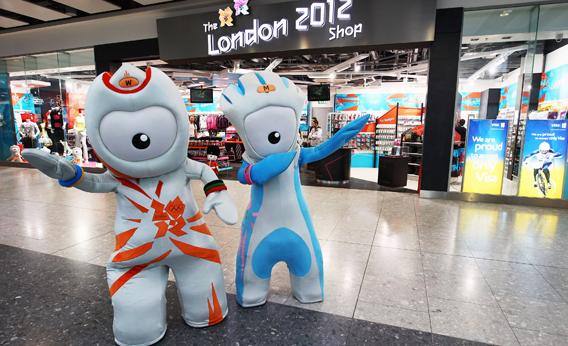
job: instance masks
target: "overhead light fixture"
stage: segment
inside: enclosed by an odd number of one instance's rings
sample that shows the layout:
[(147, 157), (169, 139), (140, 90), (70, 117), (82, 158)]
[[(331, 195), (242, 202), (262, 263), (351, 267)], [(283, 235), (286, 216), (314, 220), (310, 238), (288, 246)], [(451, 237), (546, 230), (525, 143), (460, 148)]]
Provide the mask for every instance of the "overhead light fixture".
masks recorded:
[(193, 80), (199, 80), (199, 78), (190, 78)]
[(228, 80), (230, 78), (226, 77), (221, 78), (224, 80)]
[(512, 11), (513, 10), (507, 10), (503, 11), (500, 15), (502, 17), (508, 16)]
[(358, 64), (354, 64), (354, 71), (359, 71), (361, 70), (361, 66)]

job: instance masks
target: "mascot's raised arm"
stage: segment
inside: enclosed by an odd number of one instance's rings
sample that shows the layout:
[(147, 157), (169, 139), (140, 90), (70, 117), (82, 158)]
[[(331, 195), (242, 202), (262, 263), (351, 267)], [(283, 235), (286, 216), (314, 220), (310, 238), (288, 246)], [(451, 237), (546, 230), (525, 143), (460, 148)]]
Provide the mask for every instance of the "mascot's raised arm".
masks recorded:
[(305, 94), (289, 80), (271, 72), (247, 73), (238, 79), (238, 85), (231, 85), (224, 90), (220, 101), (221, 109), (236, 129), (243, 142), (246, 151), (243, 156), (245, 161), (238, 173), (240, 183), (251, 185), (251, 200), (244, 217), (241, 230), (241, 239), (236, 262), (236, 277), (237, 301), (241, 306), (250, 307), (264, 304), (269, 290), (272, 266), (281, 261), (287, 262), (294, 295), (302, 304), (323, 301), (323, 266), (321, 250), (301, 188), (299, 170), (301, 165), (324, 158), (338, 149), (359, 133), (370, 117), (365, 116), (349, 123), (329, 140), (315, 148), (300, 148), (297, 139)]
[(206, 197), (203, 207), (205, 214), (214, 209), (221, 220), (228, 224), (235, 224), (238, 220), (238, 211), (224, 184), (207, 165), (188, 159), (189, 123), (185, 105), (175, 84), (161, 70), (149, 68), (144, 72), (129, 64), (124, 64), (115, 74), (105, 73), (98, 76), (89, 89), (85, 106), (85, 119), (90, 141), (97, 155), (109, 171), (102, 174), (91, 174), (62, 158), (50, 155), (39, 150), (26, 150), (22, 154), (29, 162), (51, 178), (58, 179), (62, 186), (98, 193), (115, 192), (117, 199), (117, 215), (115, 223), (116, 245), (107, 265), (107, 277), (114, 310), (113, 328), (116, 342), (120, 345), (150, 345), (160, 340), (166, 332), (166, 306), (165, 291), (170, 267), (175, 276), (185, 322), (194, 327), (203, 327), (221, 322), (227, 313), (226, 295), (220, 257), (214, 240), (193, 197), (189, 179), (199, 179), (205, 184), (204, 191)]

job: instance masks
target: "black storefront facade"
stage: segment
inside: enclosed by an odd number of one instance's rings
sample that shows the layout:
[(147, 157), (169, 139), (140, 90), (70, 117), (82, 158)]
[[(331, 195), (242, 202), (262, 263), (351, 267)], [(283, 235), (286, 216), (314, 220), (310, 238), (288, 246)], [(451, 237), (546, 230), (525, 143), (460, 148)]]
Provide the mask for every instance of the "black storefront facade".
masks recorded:
[(422, 163), (421, 196), (427, 198), (444, 198), (447, 191), (453, 138), (449, 129), (454, 126), (463, 15), (463, 8), (436, 10), (436, 1), (366, 1), (358, 0), (321, 3), (303, 0), (266, 5), (250, 6), (249, 15), (233, 17), (232, 26), (220, 27), (219, 13), (215, 11), (157, 20), (158, 38), (140, 41), (94, 46), (97, 74), (107, 71), (115, 72), (123, 62), (157, 58), (172, 64), (213, 61), (225, 59), (238, 59), (306, 54), (335, 53), (374, 50), (386, 50), (420, 48), (430, 48), (430, 61), (426, 102), (428, 116), (425, 121), (426, 134), (423, 149), (436, 155), (424, 156)]

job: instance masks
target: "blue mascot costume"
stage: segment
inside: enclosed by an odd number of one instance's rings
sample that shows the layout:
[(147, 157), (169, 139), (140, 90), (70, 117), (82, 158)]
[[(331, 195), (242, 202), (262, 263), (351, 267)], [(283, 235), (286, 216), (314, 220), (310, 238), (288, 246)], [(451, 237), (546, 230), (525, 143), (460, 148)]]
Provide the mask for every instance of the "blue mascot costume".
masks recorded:
[(329, 140), (315, 148), (300, 148), (297, 141), (300, 118), (306, 95), (289, 80), (271, 72), (257, 72), (246, 74), (240, 78), (237, 85), (232, 85), (224, 90), (221, 99), (221, 109), (236, 129), (243, 142), (246, 151), (243, 156), (245, 161), (238, 173), (240, 183), (251, 185), (251, 199), (242, 223), (240, 244), (236, 264), (237, 302), (245, 308), (264, 304), (270, 287), (271, 272), (274, 265), (281, 261), (286, 262), (289, 269), (292, 288), (295, 296), (303, 304), (323, 301), (323, 264), (321, 250), (301, 188), (299, 168), (304, 164), (322, 159), (340, 148), (358, 133), (367, 123), (369, 116), (362, 117), (348, 124)]

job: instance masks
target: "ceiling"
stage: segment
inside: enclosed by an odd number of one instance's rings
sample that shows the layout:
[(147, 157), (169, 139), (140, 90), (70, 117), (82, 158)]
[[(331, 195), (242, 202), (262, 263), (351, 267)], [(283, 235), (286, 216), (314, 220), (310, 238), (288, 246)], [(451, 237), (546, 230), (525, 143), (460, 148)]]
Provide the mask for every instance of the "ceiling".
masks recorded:
[(117, 11), (134, 9), (160, 3), (185, 1), (183, 0), (0, 0), (0, 34), (5, 29), (23, 26), (40, 24), (65, 19), (83, 17), (105, 12)]

